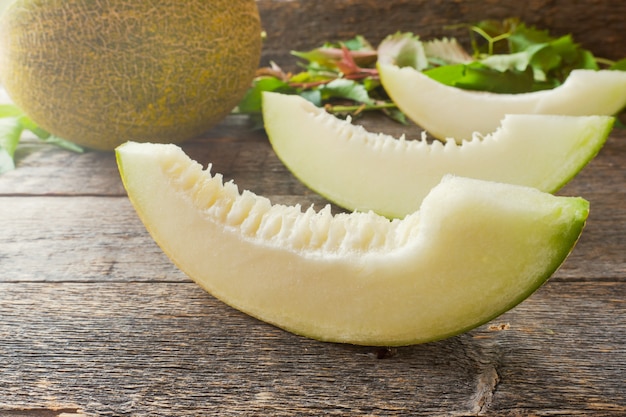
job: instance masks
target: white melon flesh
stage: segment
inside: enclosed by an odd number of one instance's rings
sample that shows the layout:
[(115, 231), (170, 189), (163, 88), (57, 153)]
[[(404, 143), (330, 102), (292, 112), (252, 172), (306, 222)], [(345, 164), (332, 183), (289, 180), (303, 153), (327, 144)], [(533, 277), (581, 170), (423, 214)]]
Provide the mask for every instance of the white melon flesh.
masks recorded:
[(263, 115), (265, 128), (275, 152), (292, 173), (308, 186), (334, 203), (350, 210), (371, 211), (390, 217), (402, 217), (419, 209), (422, 200), (435, 185), (447, 174), (529, 186), (547, 192), (555, 192), (577, 174), (601, 149), (611, 130), (614, 119), (609, 116), (506, 115), (501, 127), (491, 134), (458, 144), (454, 141), (441, 142), (435, 141), (396, 139), (388, 135), (368, 132), (363, 127), (335, 117), (298, 96), (269, 93), (263, 95)]
[(626, 106), (626, 72), (605, 70), (573, 70), (563, 84), (553, 89), (519, 94), (501, 94), (466, 90), (441, 84), (414, 68), (378, 63), (381, 81), (386, 91), (395, 103), (408, 117), (435, 137), (440, 139), (451, 138), (458, 140), (471, 138), (474, 131), (484, 134), (492, 133), (506, 114), (549, 114), (578, 116), (593, 115), (614, 115)]
[(205, 170), (174, 145), (140, 144), (131, 142), (117, 148), (117, 158), (122, 178), (134, 207), (154, 239), (177, 266), (207, 291), (224, 302), (248, 314), (292, 332), (320, 340), (368, 345), (404, 345), (435, 340), (457, 334), (482, 324), (511, 308), (528, 296), (550, 276), (568, 256), (583, 228), (589, 204), (581, 198), (558, 197), (525, 187), (447, 176), (423, 202), (421, 210), (401, 220), (390, 220), (372, 213), (331, 214), (329, 207), (316, 211), (295, 206), (272, 205), (269, 200), (248, 191), (240, 192), (233, 182), (223, 183), (222, 176)]

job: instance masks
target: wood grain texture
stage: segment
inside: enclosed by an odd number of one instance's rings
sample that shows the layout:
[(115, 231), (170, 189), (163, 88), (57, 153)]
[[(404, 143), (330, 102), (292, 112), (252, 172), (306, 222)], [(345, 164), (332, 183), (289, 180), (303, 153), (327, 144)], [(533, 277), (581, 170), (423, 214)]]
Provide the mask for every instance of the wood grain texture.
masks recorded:
[(580, 1), (558, 0), (434, 0), (303, 0), (299, 1), (257, 0), (263, 24), (267, 33), (262, 62), (266, 64), (273, 61), (286, 68), (294, 69), (296, 60), (288, 54), (290, 50), (309, 50), (329, 41), (347, 40), (357, 35), (363, 35), (375, 46), (385, 37), (398, 31), (414, 32), (424, 39), (439, 37), (456, 37), (469, 48), (467, 29), (451, 29), (452, 26), (477, 22), (484, 19), (501, 19), (518, 16), (522, 21), (541, 29), (549, 29), (554, 36), (572, 34), (575, 40), (598, 56), (613, 59), (626, 58), (626, 32), (624, 28), (624, 17), (626, 13), (626, 3), (618, 0), (590, 0)]
[[(556, 416), (625, 416), (626, 408), (626, 129), (614, 130), (601, 153), (558, 194), (583, 196), (591, 202), (591, 214), (582, 238), (563, 266), (542, 288), (510, 312), (471, 332), (435, 343), (390, 349), (322, 343), (296, 336), (239, 313), (203, 291), (171, 263), (151, 239), (128, 202), (111, 153), (91, 152), (76, 154), (28, 139), (18, 148), (16, 170), (0, 176), (0, 417), (166, 416)], [(264, 59), (290, 59), (288, 49), (308, 49), (335, 37), (339, 39), (362, 33), (373, 41), (399, 29), (440, 36), (444, 25), (491, 17), (521, 16), (538, 25), (548, 25), (558, 33), (572, 33), (607, 57), (625, 55), (624, 2), (593, 0), (585, 2), (557, 0), (502, 1), (314, 0), (289, 1), (257, 0), (269, 35)], [(276, 203), (323, 206), (328, 202), (298, 182), (276, 157), (262, 131), (252, 131), (246, 119), (233, 116), (211, 131), (182, 147), (193, 158), (234, 180), (239, 186), (270, 197)], [(356, 121), (375, 131), (399, 134), (407, 128), (370, 115)], [(418, 128), (409, 127), (410, 135), (417, 136)]]
[(626, 413), (623, 382), (626, 329), (623, 321), (605, 320), (625, 314), (623, 284), (554, 283), (543, 288), (523, 304), (492, 323), (464, 335), (434, 343), (390, 350), (320, 343), (295, 336), (252, 319), (216, 301), (193, 284), (152, 282), (118, 283), (42, 283), (0, 284), (3, 301), (0, 305), (3, 367), (0, 388), (0, 415), (4, 409), (34, 406), (76, 408), (87, 414), (103, 416), (138, 415), (278, 415), (602, 415)]
[[(626, 251), (623, 170), (626, 153), (624, 131), (615, 131), (598, 157), (561, 191), (565, 195), (583, 195), (591, 201), (592, 212), (583, 237), (566, 263), (545, 286), (518, 307), (477, 330), (439, 342), (390, 350), (322, 343), (295, 336), (248, 317), (210, 297), (173, 266), (147, 234), (122, 190), (111, 153), (74, 154), (33, 142), (20, 157), (18, 170), (0, 177), (0, 213), (2, 235), (0, 255), (0, 416), (96, 416), (325, 415), (386, 416), (390, 415), (503, 416), (534, 415), (623, 415), (626, 411), (624, 378), (626, 335)], [(324, 200), (298, 183), (277, 159), (262, 132), (251, 133), (246, 126), (228, 121), (201, 139), (184, 144), (185, 151), (202, 163), (211, 163), (239, 183), (282, 203), (325, 204)], [(376, 119), (363, 121), (372, 129), (397, 129)], [(19, 193), (11, 191), (20, 184), (28, 184)], [(79, 183), (87, 177), (91, 188)]]

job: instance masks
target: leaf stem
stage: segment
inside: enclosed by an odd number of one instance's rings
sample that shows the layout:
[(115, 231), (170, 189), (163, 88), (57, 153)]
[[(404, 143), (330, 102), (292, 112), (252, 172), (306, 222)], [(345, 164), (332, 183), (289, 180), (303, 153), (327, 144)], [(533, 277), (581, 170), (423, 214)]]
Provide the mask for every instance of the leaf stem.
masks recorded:
[(507, 39), (512, 34), (509, 32), (503, 33), (497, 36), (493, 37), (491, 36), (485, 31), (481, 28), (477, 26), (471, 26), (471, 30), (477, 33), (483, 37), (488, 43), (488, 55), (493, 55), (494, 49), (494, 44), (501, 40)]
[(382, 102), (384, 103), (370, 104), (348, 105), (328, 105), (330, 104), (324, 106), (327, 111), (331, 113), (344, 113), (348, 112), (358, 114), (364, 111), (378, 110), (387, 109), (397, 108), (397, 104), (390, 102)]
[(608, 59), (599, 57), (595, 57), (596, 62), (603, 65), (610, 66), (615, 64), (615, 61)]
[(337, 77), (333, 77), (318, 81), (313, 82), (303, 83), (290, 82), (288, 85), (294, 88), (301, 88), (306, 90), (322, 86), (328, 84), (333, 81), (337, 79), (346, 79), (350, 80), (357, 81), (367, 78), (378, 79), (379, 77), (378, 71), (374, 69), (370, 70), (362, 69), (362, 71), (358, 73), (348, 74), (338, 73)]

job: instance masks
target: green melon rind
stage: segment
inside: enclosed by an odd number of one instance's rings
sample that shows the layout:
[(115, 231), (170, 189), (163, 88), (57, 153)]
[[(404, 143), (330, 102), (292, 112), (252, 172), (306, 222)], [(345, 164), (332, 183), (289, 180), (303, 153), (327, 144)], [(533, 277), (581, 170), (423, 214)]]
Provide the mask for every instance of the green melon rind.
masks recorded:
[(413, 121), (426, 130), (433, 136), (440, 139), (451, 138), (458, 140), (470, 138), (475, 131), (485, 134), (492, 132), (505, 114), (553, 114), (578, 116), (589, 115), (614, 115), (626, 106), (626, 72), (606, 70), (574, 70), (561, 86), (548, 90), (517, 94), (500, 94), (487, 92), (466, 90), (440, 83), (432, 79), (425, 74), (411, 67), (399, 67), (392, 64), (379, 62), (378, 67), (382, 85), (397, 106)]
[[(129, 144), (117, 148), (117, 162), (131, 202), (154, 239), (176, 265), (209, 293), (238, 310), (294, 333), (323, 341), (370, 345), (390, 346), (429, 342), (452, 336), (483, 324), (518, 304), (544, 283), (567, 258), (583, 229), (589, 210), (588, 202), (581, 198), (552, 196), (530, 188), (447, 176), (425, 200), (420, 211), (402, 220), (389, 221), (372, 213), (339, 214), (332, 221), (345, 227), (345, 237), (335, 249), (327, 250), (305, 238), (304, 230), (316, 237), (315, 229), (330, 221), (329, 212), (303, 216), (299, 207), (269, 206), (269, 202), (248, 192), (239, 193), (233, 184), (223, 184), (213, 197), (206, 193), (215, 179), (174, 145)], [(268, 214), (272, 211), (280, 214), (282, 229), (269, 239), (263, 226), (250, 235), (244, 214), (235, 209), (244, 201), (264, 206)], [(402, 245), (359, 247), (359, 239), (372, 239), (394, 227), (402, 232)], [(417, 262), (433, 262), (439, 269), (428, 274), (414, 275)], [(304, 221), (287, 221), (295, 214)]]
[(263, 117), (267, 134), (275, 153), (294, 176), (311, 189), (343, 208), (361, 211), (372, 210), (379, 214), (392, 218), (400, 218), (418, 209), (423, 198), (447, 174), (529, 186), (553, 194), (572, 179), (594, 158), (604, 145), (613, 126), (614, 118), (609, 116), (575, 116), (507, 115), (499, 129), (491, 134), (458, 144), (454, 141), (427, 143), (423, 141), (398, 139), (386, 135), (369, 132), (362, 127), (337, 118), (298, 96), (266, 92), (263, 96)]

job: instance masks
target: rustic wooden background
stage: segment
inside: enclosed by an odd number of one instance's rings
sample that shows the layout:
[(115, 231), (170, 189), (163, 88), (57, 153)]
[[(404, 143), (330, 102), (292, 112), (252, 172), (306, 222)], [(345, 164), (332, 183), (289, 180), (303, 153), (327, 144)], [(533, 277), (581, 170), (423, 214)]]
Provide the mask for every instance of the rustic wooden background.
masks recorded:
[(294, 68), (296, 60), (288, 54), (292, 50), (308, 50), (325, 42), (349, 39), (358, 34), (363, 35), (375, 46), (385, 37), (398, 31), (410, 31), (425, 39), (452, 35), (463, 42), (468, 42), (468, 31), (462, 28), (454, 29), (448, 27), (457, 25), (476, 22), (485, 19), (503, 19), (517, 16), (529, 25), (548, 30), (554, 35), (572, 34), (576, 41), (599, 56), (611, 59), (626, 58), (626, 2), (619, 0), (392, 0), (309, 0), (291, 1), (257, 0), (267, 36), (263, 62), (264, 66), (271, 60), (288, 68)]
[[(626, 129), (616, 129), (597, 158), (559, 193), (585, 196), (591, 203), (590, 219), (580, 242), (567, 262), (544, 287), (515, 309), (474, 331), (435, 343), (391, 349), (321, 343), (290, 334), (253, 319), (218, 302), (178, 271), (154, 244), (128, 202), (111, 152), (72, 153), (28, 139), (18, 148), (16, 170), (0, 176), (0, 417), (160, 416), (346, 416), (550, 416), (557, 415), (626, 416)], [(626, 2), (618, 1), (348, 1), (306, 0), (295, 1), (259, 0), (259, 5), (268, 37), (264, 59), (287, 60), (291, 49), (309, 49), (324, 41), (363, 34), (373, 41), (399, 29), (440, 36), (444, 25), (513, 14), (563, 34), (572, 32), (597, 54), (615, 58), (624, 55)], [(281, 203), (322, 204), (326, 202), (294, 179), (275, 156), (262, 131), (250, 131), (245, 119), (232, 117), (213, 130), (183, 146), (189, 154), (245, 187)], [(396, 132), (402, 128), (372, 117), (363, 121), (369, 128)]]

